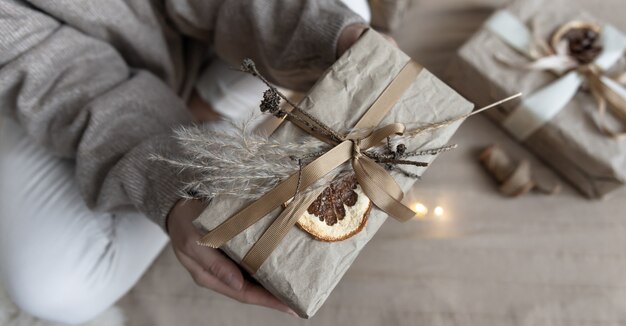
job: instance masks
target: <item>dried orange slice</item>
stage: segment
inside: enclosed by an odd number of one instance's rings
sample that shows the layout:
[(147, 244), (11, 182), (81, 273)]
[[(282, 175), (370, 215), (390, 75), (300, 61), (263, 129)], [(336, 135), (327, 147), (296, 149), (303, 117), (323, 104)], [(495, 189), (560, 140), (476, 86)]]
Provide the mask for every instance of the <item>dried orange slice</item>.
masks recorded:
[(367, 223), (367, 218), (371, 209), (371, 201), (363, 192), (357, 182), (356, 177), (352, 174), (335, 180), (324, 190), (308, 208), (306, 212), (297, 220), (297, 225), (316, 239), (322, 241), (331, 242), (344, 240), (360, 232)]

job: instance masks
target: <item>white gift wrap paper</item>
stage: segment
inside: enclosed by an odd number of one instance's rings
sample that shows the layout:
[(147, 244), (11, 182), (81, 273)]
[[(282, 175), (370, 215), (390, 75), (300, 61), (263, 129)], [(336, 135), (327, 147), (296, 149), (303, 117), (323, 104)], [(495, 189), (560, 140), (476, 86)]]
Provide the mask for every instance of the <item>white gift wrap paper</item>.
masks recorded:
[[(332, 243), (317, 241), (295, 225), (253, 277), (262, 285), (292, 308), (302, 317), (309, 318), (319, 309), (367, 242), (371, 239), (388, 216), (377, 209), (372, 209), (366, 226), (361, 232), (346, 240)], [(336, 130), (349, 130), (372, 104), (410, 58), (374, 31), (368, 31), (324, 74), (300, 104), (302, 108)], [(395, 122), (404, 122), (409, 127), (441, 121), (468, 113), (474, 106), (424, 69), (384, 119), (379, 126)], [(281, 210), (277, 209), (229, 241), (221, 249), (238, 264)], [(209, 204), (210, 217), (198, 218), (194, 223), (204, 231), (211, 230), (251, 202), (237, 197), (222, 195), (212, 199)], [(436, 148), (445, 145), (458, 127), (460, 121), (449, 126), (425, 133), (406, 143), (408, 150)], [(311, 140), (319, 141), (286, 121), (272, 136), (281, 141)], [(405, 192), (414, 184), (415, 180), (396, 173), (391, 173)], [(426, 169), (404, 166), (409, 170), (421, 175)], [(419, 161), (432, 162), (435, 156), (422, 156)], [(406, 259), (400, 252), (397, 259)]]
[[(597, 117), (597, 104), (589, 92), (578, 91), (566, 105), (544, 125), (525, 139), (523, 143), (533, 152), (586, 196), (592, 198), (600, 198), (623, 185), (626, 179), (626, 141), (608, 137), (599, 130), (593, 119)], [(520, 92), (527, 96), (531, 96), (539, 90), (557, 81), (559, 77), (548, 71), (531, 71), (510, 67), (498, 61), (495, 56), (510, 58), (511, 62), (526, 63), (529, 59), (504, 41), (495, 33), (485, 27), (480, 30), (459, 50), (457, 59), (450, 68), (451, 84), (464, 95), (479, 105)], [(603, 21), (578, 10), (565, 0), (544, 1), (540, 0), (514, 1), (506, 10), (514, 15), (528, 26), (534, 25), (543, 39), (549, 40), (553, 32), (563, 24), (573, 20), (589, 21), (604, 27)], [(498, 123), (503, 124), (519, 103), (505, 103), (501, 108), (488, 111), (485, 113)], [(610, 112), (606, 116), (610, 125), (621, 126)], [(624, 68), (623, 62), (619, 62), (611, 68), (618, 71)]]

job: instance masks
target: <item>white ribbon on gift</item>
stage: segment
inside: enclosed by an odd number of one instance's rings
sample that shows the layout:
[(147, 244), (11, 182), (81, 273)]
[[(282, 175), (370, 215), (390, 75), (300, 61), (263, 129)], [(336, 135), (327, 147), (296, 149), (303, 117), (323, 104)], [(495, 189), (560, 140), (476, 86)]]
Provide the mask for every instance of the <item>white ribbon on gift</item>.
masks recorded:
[[(562, 76), (554, 82), (538, 90), (523, 101), (501, 124), (515, 137), (522, 142), (554, 117), (571, 101), (585, 80), (585, 76), (580, 71), (572, 70)], [(510, 46), (533, 60), (532, 49), (532, 33), (526, 25), (510, 12), (506, 10), (498, 10), (486, 23), (486, 28), (498, 36)], [(605, 25), (601, 31), (603, 50), (593, 63), (603, 70), (607, 70), (619, 61), (626, 49), (626, 36), (613, 26)], [(612, 79), (602, 76), (601, 81), (617, 93), (626, 98), (626, 89)]]

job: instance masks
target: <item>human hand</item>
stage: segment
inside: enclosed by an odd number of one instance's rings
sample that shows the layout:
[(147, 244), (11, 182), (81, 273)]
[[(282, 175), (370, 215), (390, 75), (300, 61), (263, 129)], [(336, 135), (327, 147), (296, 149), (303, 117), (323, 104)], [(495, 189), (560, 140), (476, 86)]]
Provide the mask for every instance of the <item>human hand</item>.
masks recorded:
[(195, 242), (200, 239), (201, 235), (192, 222), (201, 213), (205, 206), (200, 200), (180, 200), (170, 212), (167, 222), (167, 227), (176, 256), (181, 263), (189, 272), (197, 284), (243, 303), (263, 306), (298, 316), (295, 312), (262, 287), (244, 278), (243, 273), (236, 264), (217, 249), (200, 246)]
[[(196, 243), (202, 235), (191, 222), (206, 208), (200, 200), (180, 200), (170, 212), (167, 222), (167, 227), (176, 256), (181, 263), (189, 272), (197, 284), (243, 303), (264, 306), (298, 316), (295, 312), (262, 287), (245, 279), (242, 272), (237, 265), (217, 249), (200, 246)], [(337, 57), (341, 56), (349, 47), (353, 45), (369, 26), (362, 24), (353, 24), (344, 28), (338, 40), (337, 47)], [(195, 119), (200, 122), (207, 122), (217, 120), (219, 116), (195, 91), (188, 104)], [(391, 37), (386, 36), (391, 43), (397, 45)]]
[[(366, 30), (371, 27), (365, 24), (357, 23), (355, 24), (351, 24), (344, 28), (338, 39), (337, 46), (337, 58), (338, 58), (353, 45)], [(397, 44), (394, 39), (390, 36), (386, 34), (382, 34), (392, 45), (397, 46)]]

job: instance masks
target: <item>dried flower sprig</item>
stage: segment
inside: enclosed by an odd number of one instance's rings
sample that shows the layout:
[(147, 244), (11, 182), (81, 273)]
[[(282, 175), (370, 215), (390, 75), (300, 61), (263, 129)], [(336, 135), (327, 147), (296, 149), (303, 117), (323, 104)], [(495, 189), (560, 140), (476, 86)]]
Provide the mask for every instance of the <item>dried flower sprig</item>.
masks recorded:
[[(281, 109), (279, 105), (271, 108), (273, 114), (279, 118), (286, 117), (291, 120), (295, 120), (303, 124), (312, 129), (321, 133), (338, 143), (344, 140), (342, 136), (337, 133), (332, 129), (326, 126), (316, 118), (300, 108), (300, 107), (283, 94), (264, 77), (259, 72), (255, 64), (252, 59), (247, 58), (244, 59), (240, 68), (242, 72), (246, 72), (259, 79), (269, 87), (271, 96), (277, 95), (288, 103), (296, 111), (307, 118), (307, 120), (300, 118), (300, 116), (293, 114), (289, 111)], [(308, 121), (312, 121), (315, 125), (313, 125)]]
[[(179, 129), (176, 136), (185, 151), (184, 155), (174, 158), (156, 156), (152, 158), (170, 163), (183, 171), (191, 172), (193, 179), (187, 183), (181, 193), (182, 197), (212, 198), (218, 195), (232, 195), (241, 198), (256, 199), (259, 194), (268, 192), (277, 184), (294, 173), (301, 170), (305, 161), (314, 159), (324, 154), (331, 146), (315, 139), (304, 142), (279, 142), (248, 132), (248, 123), (238, 125), (234, 124), (229, 128), (196, 127)], [(258, 71), (252, 60), (246, 59), (240, 69), (261, 79), (270, 89), (264, 93), (261, 110), (286, 119), (297, 120), (327, 136), (335, 142), (343, 142), (343, 137), (314, 117), (305, 112), (266, 80)], [(373, 148), (362, 153), (384, 165), (389, 170), (401, 173), (408, 177), (419, 179), (419, 175), (405, 170), (399, 166), (405, 164), (422, 167), (428, 163), (411, 161), (405, 158), (426, 155), (433, 155), (453, 149), (457, 145), (450, 145), (432, 149), (407, 152), (405, 144), (397, 144), (394, 149), (389, 138), (386, 148)], [(440, 128), (500, 104), (505, 101), (518, 96), (516, 95), (470, 114), (409, 130), (409, 138), (428, 130)], [(347, 163), (340, 167), (305, 190), (295, 194), (303, 194), (326, 186), (331, 180), (351, 173)], [(298, 115), (294, 114), (280, 107), (281, 99), (286, 101)], [(301, 116), (307, 117), (305, 121)]]
[(270, 88), (263, 93), (263, 98), (260, 106), (260, 110), (264, 113), (268, 112), (274, 115), (279, 118), (285, 117), (285, 113), (280, 110), (280, 101), (281, 99), (277, 92)]
[(406, 146), (403, 144), (399, 144), (396, 149), (396, 151), (389, 154), (380, 154), (379, 157), (381, 159), (387, 159), (396, 158), (394, 159), (402, 158), (420, 156), (432, 155), (436, 155), (440, 153), (449, 151), (457, 148), (459, 146), (456, 144), (447, 145), (440, 147), (431, 149), (414, 151), (410, 152), (406, 152)]
[[(319, 152), (328, 149), (328, 145), (320, 141), (294, 142), (278, 142), (256, 134), (247, 132), (249, 122), (242, 124), (232, 124), (226, 128), (213, 128), (209, 126), (198, 126), (187, 128), (182, 128), (176, 131), (176, 137), (184, 151), (183, 155), (172, 158), (154, 155), (153, 159), (166, 162), (193, 176), (193, 180), (185, 183), (180, 195), (186, 198), (192, 197), (205, 198), (212, 198), (219, 194), (233, 195), (243, 198), (256, 198), (258, 194), (270, 191), (275, 185), (300, 169), (298, 162), (290, 159), (289, 155), (303, 156), (313, 152)], [(308, 191), (325, 184), (332, 178), (343, 172), (346, 169), (339, 169), (326, 178), (313, 185)]]
[[(338, 143), (345, 139), (331, 128), (313, 116), (308, 113), (290, 100), (275, 87), (264, 77), (259, 72), (253, 60), (247, 58), (242, 61), (241, 71), (248, 73), (258, 78), (270, 88), (264, 92), (264, 97), (260, 107), (262, 112), (269, 112), (278, 117), (285, 117), (303, 123), (313, 130), (319, 131), (327, 136), (334, 141)], [(412, 165), (419, 166), (428, 166), (427, 162), (417, 162), (406, 160), (400, 160), (396, 158), (382, 157), (374, 151), (366, 151), (364, 154), (379, 163)], [(277, 96), (283, 99), (292, 107), (293, 111), (289, 111), (282, 109), (276, 99)], [(301, 119), (298, 115), (291, 113), (295, 111), (300, 115), (305, 116), (307, 120)], [(313, 121), (313, 125), (308, 121)]]

